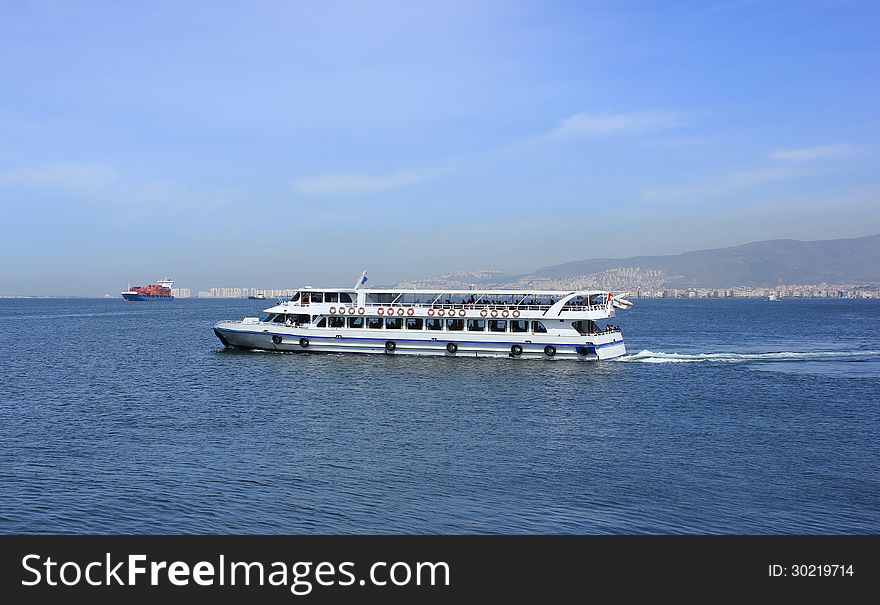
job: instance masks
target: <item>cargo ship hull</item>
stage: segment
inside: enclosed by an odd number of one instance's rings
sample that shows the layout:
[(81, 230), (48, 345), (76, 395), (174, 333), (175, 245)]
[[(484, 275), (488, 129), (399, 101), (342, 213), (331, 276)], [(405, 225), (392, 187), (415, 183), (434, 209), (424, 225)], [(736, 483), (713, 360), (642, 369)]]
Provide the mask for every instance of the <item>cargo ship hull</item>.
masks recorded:
[(173, 301), (175, 297), (168, 295), (170, 296), (151, 296), (134, 293), (123, 293), (122, 296), (126, 301)]

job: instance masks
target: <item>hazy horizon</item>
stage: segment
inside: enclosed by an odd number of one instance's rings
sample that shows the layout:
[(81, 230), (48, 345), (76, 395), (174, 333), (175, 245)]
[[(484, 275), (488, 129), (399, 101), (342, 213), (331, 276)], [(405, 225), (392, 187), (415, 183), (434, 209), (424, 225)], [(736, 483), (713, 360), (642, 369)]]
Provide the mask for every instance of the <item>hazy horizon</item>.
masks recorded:
[(491, 269), (520, 274), (548, 265), (589, 258), (671, 254), (772, 239), (824, 240), (880, 234), (880, 175), (877, 170), (878, 42), (874, 29), (880, 6), (864, 1), (790, 3), (785, 1), (548, 4), (529, 2), (250, 4), (195, 2), (122, 5), (108, 2), (58, 3), (49, 0), (0, 5), (0, 185), (0, 205), (6, 227), (0, 248), (0, 295), (102, 295), (168, 275), (194, 292), (212, 287), (292, 288), (306, 283), (348, 285), (366, 268), (373, 283), (391, 283), (461, 270)]

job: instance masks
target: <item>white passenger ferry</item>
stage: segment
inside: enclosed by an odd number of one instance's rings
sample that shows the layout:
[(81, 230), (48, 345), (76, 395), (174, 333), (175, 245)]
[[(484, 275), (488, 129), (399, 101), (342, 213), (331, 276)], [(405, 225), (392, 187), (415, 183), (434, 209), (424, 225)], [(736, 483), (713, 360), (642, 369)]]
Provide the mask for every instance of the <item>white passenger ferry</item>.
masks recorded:
[(221, 321), (213, 326), (216, 337), (227, 347), (302, 352), (407, 354), (481, 357), (503, 357), (582, 360), (605, 360), (623, 356), (626, 351), (621, 329), (608, 323), (618, 309), (630, 308), (633, 304), (622, 296), (599, 290), (567, 291), (500, 290), (436, 290), (336, 288), (306, 288), (299, 289), (291, 299), (264, 310), (266, 317), (247, 317), (239, 321)]

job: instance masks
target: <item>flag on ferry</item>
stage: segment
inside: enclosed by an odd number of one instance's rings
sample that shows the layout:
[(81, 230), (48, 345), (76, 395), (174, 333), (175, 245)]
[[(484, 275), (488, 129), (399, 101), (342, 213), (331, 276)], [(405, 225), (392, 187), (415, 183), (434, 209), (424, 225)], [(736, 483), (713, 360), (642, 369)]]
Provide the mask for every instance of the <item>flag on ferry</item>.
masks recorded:
[(368, 279), (366, 270), (364, 271), (363, 271), (362, 275), (358, 281), (355, 286), (355, 290), (356, 289), (363, 285), (367, 283)]

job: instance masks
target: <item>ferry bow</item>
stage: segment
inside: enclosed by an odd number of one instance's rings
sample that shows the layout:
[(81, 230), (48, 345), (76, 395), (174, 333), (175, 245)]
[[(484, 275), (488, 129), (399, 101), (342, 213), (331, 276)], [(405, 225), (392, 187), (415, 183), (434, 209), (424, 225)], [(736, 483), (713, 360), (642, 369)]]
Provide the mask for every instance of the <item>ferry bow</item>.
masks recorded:
[(213, 327), (216, 335), (226, 347), (302, 352), (406, 354), (453, 356), (564, 359), (588, 361), (613, 359), (627, 353), (621, 329), (609, 323), (616, 309), (630, 309), (633, 304), (624, 295), (598, 290), (548, 291), (520, 290), (435, 290), (369, 289), (361, 287), (366, 281), (365, 273), (355, 288), (301, 288), (290, 300), (264, 310), (267, 316), (217, 322)]

